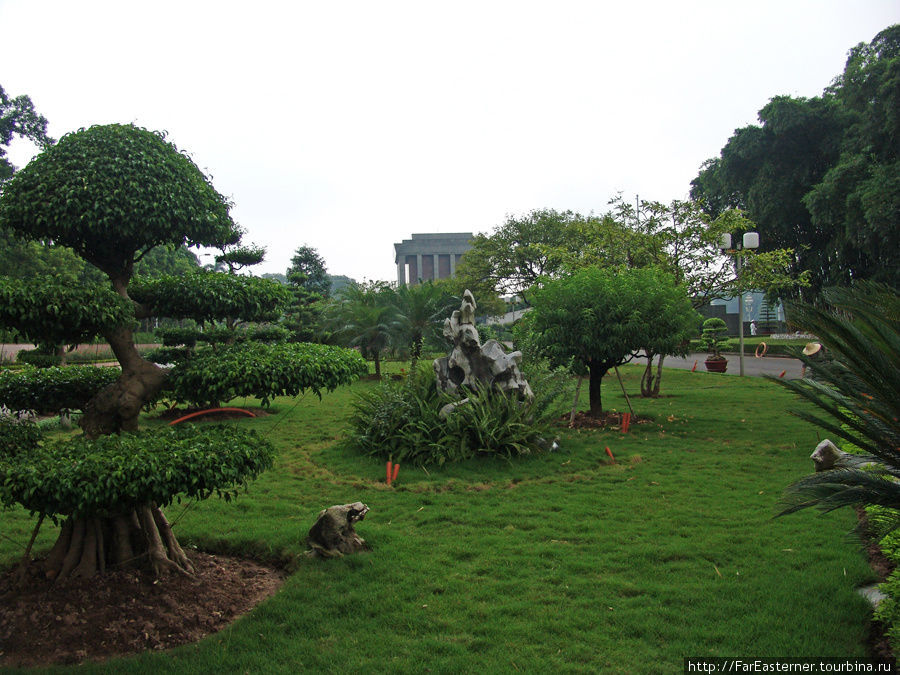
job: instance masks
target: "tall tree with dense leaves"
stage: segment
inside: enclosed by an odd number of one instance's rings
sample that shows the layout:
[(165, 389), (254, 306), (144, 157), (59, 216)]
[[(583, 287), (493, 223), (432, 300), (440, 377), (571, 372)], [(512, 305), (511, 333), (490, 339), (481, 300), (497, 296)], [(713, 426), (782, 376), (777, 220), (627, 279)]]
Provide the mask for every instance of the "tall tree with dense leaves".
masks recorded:
[(305, 245), (297, 248), (286, 273), (286, 280), (293, 296), (291, 304), (286, 313), (285, 324), (293, 335), (293, 340), (300, 342), (319, 342), (324, 338), (321, 317), (325, 302), (330, 296), (331, 282), (323, 259), (314, 248)]
[(774, 97), (759, 113), (761, 125), (738, 129), (723, 148), (719, 157), (706, 162), (692, 184), (691, 197), (703, 200), (712, 216), (732, 207), (742, 208), (758, 224), (762, 249), (794, 248), (794, 270), (809, 270), (814, 293), (829, 285), (846, 285), (855, 279), (895, 280), (900, 270), (900, 235), (896, 226), (900, 212), (900, 181), (897, 155), (899, 144), (897, 111), (900, 104), (900, 24), (880, 32), (871, 42), (852, 48), (843, 74), (817, 98)]
[(395, 336), (398, 345), (410, 352), (410, 370), (414, 369), (422, 353), (423, 347), (427, 340), (435, 340), (441, 335), (444, 320), (459, 303), (459, 298), (450, 294), (446, 285), (427, 280), (418, 284), (410, 285), (402, 284), (392, 291), (392, 295), (389, 300), (397, 310)]
[(48, 121), (41, 115), (37, 113), (31, 100), (27, 95), (20, 95), (11, 99), (0, 84), (0, 190), (2, 190), (2, 184), (13, 175), (15, 168), (9, 160), (6, 154), (9, 145), (15, 136), (29, 140), (41, 147), (46, 147), (54, 142), (47, 134)]

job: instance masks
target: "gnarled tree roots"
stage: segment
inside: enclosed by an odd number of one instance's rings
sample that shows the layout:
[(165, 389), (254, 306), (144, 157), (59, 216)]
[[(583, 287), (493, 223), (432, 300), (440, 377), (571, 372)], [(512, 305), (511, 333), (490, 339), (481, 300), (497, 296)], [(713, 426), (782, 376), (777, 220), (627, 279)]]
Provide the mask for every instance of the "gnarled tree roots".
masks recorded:
[(189, 575), (195, 570), (175, 538), (170, 525), (157, 505), (152, 503), (143, 505), (127, 514), (114, 517), (69, 518), (64, 522), (57, 540), (43, 564), (46, 576), (57, 581), (72, 577), (90, 577), (107, 570), (128, 567), (145, 567), (151, 569), (157, 577), (171, 572)]

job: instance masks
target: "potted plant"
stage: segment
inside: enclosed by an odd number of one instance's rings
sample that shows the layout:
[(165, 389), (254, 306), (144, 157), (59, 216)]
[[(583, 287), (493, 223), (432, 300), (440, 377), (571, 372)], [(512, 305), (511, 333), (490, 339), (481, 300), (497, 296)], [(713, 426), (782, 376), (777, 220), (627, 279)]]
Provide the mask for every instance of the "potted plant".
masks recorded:
[(727, 329), (727, 325), (723, 319), (715, 317), (704, 320), (702, 327), (701, 339), (708, 351), (708, 355), (705, 364), (707, 371), (723, 373), (727, 371), (727, 360), (720, 352), (721, 346), (724, 341), (724, 334)]

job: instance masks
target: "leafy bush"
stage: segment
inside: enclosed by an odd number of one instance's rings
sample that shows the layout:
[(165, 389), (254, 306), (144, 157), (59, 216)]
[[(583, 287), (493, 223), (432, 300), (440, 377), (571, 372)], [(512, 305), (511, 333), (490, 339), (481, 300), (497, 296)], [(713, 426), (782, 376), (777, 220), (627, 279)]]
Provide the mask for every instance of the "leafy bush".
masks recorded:
[(48, 515), (109, 516), (125, 513), (142, 504), (154, 502), (160, 506), (168, 506), (177, 496), (204, 499), (215, 493), (227, 500), (235, 496), (248, 479), (256, 476), (271, 465), (274, 452), (271, 443), (252, 431), (233, 426), (211, 425), (198, 429), (188, 424), (140, 432), (106, 436), (91, 441), (83, 436), (52, 443), (6, 458), (0, 457), (0, 504), (7, 506), (18, 504), (32, 511)]
[(546, 448), (553, 436), (552, 425), (563, 411), (564, 404), (563, 395), (569, 384), (568, 376), (560, 371), (529, 372), (530, 382), (536, 398), (530, 402), (519, 401), (512, 397), (482, 390), (468, 392), (468, 402), (458, 406), (447, 419), (441, 419), (440, 412), (443, 407), (458, 400), (451, 395), (438, 392), (433, 373), (428, 369), (419, 369), (402, 383), (384, 383), (376, 390), (360, 394), (355, 402), (351, 422), (354, 443), (367, 454), (419, 465), (460, 461), (479, 455), (494, 455), (506, 458), (529, 454)]
[(47, 368), (61, 365), (61, 357), (57, 354), (51, 354), (36, 350), (28, 350), (22, 349), (16, 354), (16, 363), (31, 365), (38, 368)]
[(166, 389), (179, 402), (203, 406), (214, 405), (239, 397), (257, 397), (266, 407), (275, 396), (295, 396), (309, 389), (320, 396), (322, 390), (330, 391), (341, 385), (348, 384), (367, 372), (367, 364), (358, 352), (332, 346), (308, 343), (284, 343), (273, 345), (249, 342), (219, 348), (198, 350), (192, 358), (177, 363), (170, 374)]
[(190, 357), (192, 355), (192, 351), (190, 347), (182, 346), (164, 346), (147, 351), (143, 356), (147, 360), (160, 365), (171, 364)]
[(21, 452), (33, 450), (38, 444), (41, 438), (41, 431), (35, 422), (33, 413), (29, 411), (13, 411), (0, 405), (0, 457), (11, 457)]
[(160, 339), (164, 346), (170, 347), (183, 345), (189, 347), (194, 347), (202, 335), (202, 331), (195, 327), (190, 327), (168, 326), (170, 327), (156, 328), (155, 333), (156, 337)]
[(54, 367), (39, 369), (30, 366), (18, 371), (7, 370), (0, 372), (0, 404), (16, 410), (32, 410), (43, 414), (80, 409), (101, 390), (118, 379), (120, 372), (119, 368), (84, 366)]

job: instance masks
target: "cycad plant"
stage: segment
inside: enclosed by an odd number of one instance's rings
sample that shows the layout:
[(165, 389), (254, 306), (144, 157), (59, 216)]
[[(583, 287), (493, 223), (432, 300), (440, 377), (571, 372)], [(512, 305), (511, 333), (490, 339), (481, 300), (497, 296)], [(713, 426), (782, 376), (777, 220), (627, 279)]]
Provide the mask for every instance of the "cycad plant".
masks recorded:
[(900, 303), (896, 290), (882, 284), (858, 283), (851, 287), (825, 291), (821, 304), (793, 306), (792, 321), (818, 336), (829, 358), (824, 360), (799, 355), (814, 376), (792, 382), (770, 378), (807, 399), (820, 410), (816, 413), (798, 410), (794, 414), (817, 425), (870, 457), (872, 463), (863, 468), (839, 468), (806, 476), (787, 488), (785, 495), (785, 508), (780, 515), (813, 506), (825, 511), (851, 505), (879, 505), (900, 510), (900, 355)]

